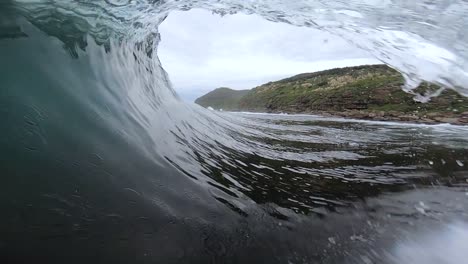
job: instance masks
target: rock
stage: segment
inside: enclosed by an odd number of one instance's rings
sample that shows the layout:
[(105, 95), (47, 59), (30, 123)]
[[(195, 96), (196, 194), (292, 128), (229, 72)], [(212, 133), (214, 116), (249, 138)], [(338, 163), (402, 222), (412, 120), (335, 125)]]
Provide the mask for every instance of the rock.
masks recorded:
[(419, 116), (411, 115), (400, 115), (399, 118), (404, 121), (415, 121), (420, 119)]
[(341, 112), (340, 115), (344, 117), (345, 117), (349, 116), (349, 112), (347, 111), (343, 111), (345, 112)]
[(452, 118), (444, 117), (440, 117), (442, 118), (438, 118), (438, 122), (439, 121), (443, 123), (457, 124), (459, 119), (457, 118)]
[(433, 124), (437, 123), (435, 120), (426, 118), (423, 118), (419, 120), (423, 123), (429, 124)]
[(363, 111), (358, 111), (356, 115), (353, 117), (358, 118), (366, 118), (368, 117), (368, 113), (362, 112)]

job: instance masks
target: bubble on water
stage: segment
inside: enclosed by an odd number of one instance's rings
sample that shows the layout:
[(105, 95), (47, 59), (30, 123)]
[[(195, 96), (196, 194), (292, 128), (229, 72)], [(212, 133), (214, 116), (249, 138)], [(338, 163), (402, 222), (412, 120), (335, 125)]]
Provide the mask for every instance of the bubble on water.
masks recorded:
[(430, 208), (423, 203), (425, 202), (420, 201), (419, 204), (419, 206), (415, 206), (415, 209), (422, 214), (426, 215), (424, 214), (426, 214), (426, 210), (427, 210)]

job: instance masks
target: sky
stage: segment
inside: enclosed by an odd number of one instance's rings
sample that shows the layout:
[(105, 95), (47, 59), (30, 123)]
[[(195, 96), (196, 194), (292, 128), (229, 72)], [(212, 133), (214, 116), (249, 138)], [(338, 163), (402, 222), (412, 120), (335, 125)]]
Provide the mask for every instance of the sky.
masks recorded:
[(380, 62), (366, 52), (358, 49), (339, 37), (318, 30), (268, 21), (256, 15), (235, 14), (222, 17), (205, 10), (173, 11), (166, 20), (160, 25), (161, 41), (158, 53), (163, 66), (168, 73), (175, 89), (184, 100), (191, 101), (218, 87), (228, 87), (234, 89), (250, 89), (267, 82), (274, 81), (301, 73), (310, 72), (339, 67), (368, 64), (376, 64)]

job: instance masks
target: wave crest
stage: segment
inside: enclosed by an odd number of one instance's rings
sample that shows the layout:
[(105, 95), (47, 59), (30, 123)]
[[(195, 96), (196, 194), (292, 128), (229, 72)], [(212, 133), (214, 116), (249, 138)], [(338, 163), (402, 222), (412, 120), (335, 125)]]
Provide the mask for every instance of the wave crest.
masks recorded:
[(368, 51), (380, 60), (403, 73), (407, 81), (405, 89), (410, 92), (422, 81), (429, 81), (453, 89), (466, 96), (468, 95), (468, 41), (467, 36), (468, 14), (468, 5), (464, 0), (411, 2), (401, 1), (310, 1), (306, 0), (290, 2), (273, 0), (265, 1), (243, 1), (239, 0), (203, 1), (186, 0), (182, 1), (167, 0), (153, 1), (145, 0), (131, 1), (123, 0), (73, 1), (13, 0), (12, 5), (32, 22), (44, 30), (61, 38), (69, 38), (73, 33), (78, 39), (85, 34), (90, 34), (101, 43), (112, 37), (129, 38), (138, 43), (149, 43), (145, 49), (152, 54), (152, 49), (157, 47), (158, 27), (172, 10), (207, 9), (222, 15), (240, 12), (259, 15), (268, 20), (300, 26), (317, 28), (341, 36), (358, 47)]

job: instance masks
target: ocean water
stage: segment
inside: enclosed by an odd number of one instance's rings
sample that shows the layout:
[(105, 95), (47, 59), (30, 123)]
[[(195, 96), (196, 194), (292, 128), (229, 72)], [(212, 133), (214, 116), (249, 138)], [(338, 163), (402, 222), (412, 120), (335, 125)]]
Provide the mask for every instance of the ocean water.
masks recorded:
[[(316, 116), (216, 112), (182, 102), (172, 88), (169, 77), (157, 58), (158, 26), (171, 10), (203, 8), (222, 14), (238, 12), (255, 13), (274, 21), (318, 28), (342, 36), (403, 73), (408, 81), (404, 88), (409, 91), (422, 80), (431, 81), (466, 95), (468, 75), (466, 30), (468, 6), (464, 1), (428, 1), (421, 3), (398, 1), (227, 1), (159, 1), (137, 0), (76, 1), (9, 0), (0, 2), (0, 113), (2, 118), (0, 144), (0, 263), (367, 263), (463, 263), (467, 260), (468, 182), (468, 127), (447, 125), (420, 125), (325, 118)], [(432, 95), (419, 95), (419, 99), (427, 99)]]

